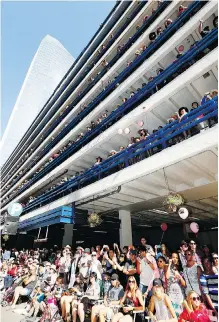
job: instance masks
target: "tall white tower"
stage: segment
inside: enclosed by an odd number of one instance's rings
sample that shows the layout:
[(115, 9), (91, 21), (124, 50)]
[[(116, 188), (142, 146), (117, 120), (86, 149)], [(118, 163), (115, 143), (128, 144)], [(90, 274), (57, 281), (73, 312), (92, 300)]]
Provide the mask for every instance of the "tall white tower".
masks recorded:
[(57, 39), (47, 35), (42, 41), (31, 63), (19, 94), (2, 138), (0, 151), (1, 157), (1, 166), (5, 163), (19, 142), (42, 108), (53, 92), (56, 87), (75, 60), (72, 56)]

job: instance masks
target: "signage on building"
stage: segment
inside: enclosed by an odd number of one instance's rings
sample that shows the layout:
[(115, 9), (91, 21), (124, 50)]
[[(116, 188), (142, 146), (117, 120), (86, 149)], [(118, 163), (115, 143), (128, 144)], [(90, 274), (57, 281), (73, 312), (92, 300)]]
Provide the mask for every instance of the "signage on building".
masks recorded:
[(12, 217), (17, 217), (21, 215), (19, 214), (21, 214), (23, 210), (23, 206), (19, 203), (13, 203), (9, 205), (7, 209), (9, 215), (14, 216)]

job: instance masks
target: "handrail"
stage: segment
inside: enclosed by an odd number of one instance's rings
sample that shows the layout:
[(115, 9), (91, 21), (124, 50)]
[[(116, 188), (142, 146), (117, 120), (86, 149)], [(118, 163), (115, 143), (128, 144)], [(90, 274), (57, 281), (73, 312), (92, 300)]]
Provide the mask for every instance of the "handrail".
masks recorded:
[(163, 72), (156, 77), (152, 82), (145, 85), (142, 89), (126, 102), (120, 106), (117, 110), (113, 112), (101, 123), (92, 131), (87, 133), (83, 138), (74, 145), (70, 147), (58, 157), (54, 160), (45, 168), (39, 173), (34, 176), (31, 181), (21, 188), (11, 199), (11, 200), (38, 180), (55, 167), (60, 164), (71, 155), (79, 150), (83, 146), (92, 140), (94, 136), (99, 134), (108, 127), (111, 126), (113, 121), (116, 121), (124, 115), (124, 112), (128, 112), (137, 106), (144, 101), (154, 93), (152, 92), (156, 89), (157, 85), (165, 81), (173, 74), (177, 71), (179, 71), (181, 67), (189, 63), (193, 59), (201, 52), (211, 44), (217, 41), (218, 29), (215, 28), (206, 36), (202, 39), (192, 48), (185, 53), (178, 61), (174, 62)]
[[(71, 189), (76, 186), (80, 188), (81, 183), (85, 183), (86, 181), (90, 181), (93, 177), (97, 177), (96, 181), (100, 180), (104, 172), (108, 171), (113, 168), (117, 169), (118, 165), (124, 165), (124, 167), (130, 166), (129, 160), (134, 158), (138, 156), (142, 156), (145, 152), (150, 151), (155, 147), (160, 147), (162, 144), (162, 150), (168, 147), (167, 144), (168, 140), (173, 138), (198, 125), (198, 124), (207, 120), (210, 118), (217, 116), (218, 104), (216, 100), (212, 99), (210, 101), (190, 112), (185, 116), (181, 122), (176, 121), (170, 124), (166, 125), (163, 129), (159, 130), (154, 134), (150, 136), (144, 140), (138, 143), (134, 144), (130, 147), (120, 152), (106, 160), (102, 161), (100, 165), (95, 165), (91, 168), (87, 170), (82, 174), (74, 178), (60, 186), (51, 191), (46, 193), (37, 200), (32, 201), (28, 206), (24, 207), (24, 212), (26, 212), (39, 204), (46, 201), (50, 198), (67, 190)], [(205, 115), (203, 116), (200, 119), (200, 115)]]
[[(100, 26), (95, 34), (84, 49), (82, 51), (76, 59), (71, 67), (66, 73), (56, 87), (50, 97), (44, 105), (40, 112), (38, 114), (36, 118), (40, 117), (45, 111), (47, 106), (47, 109), (46, 114), (48, 111), (48, 105), (50, 101), (56, 94), (56, 92), (64, 81), (65, 81), (71, 71), (82, 56), (98, 33), (105, 25), (107, 21), (111, 16), (121, 2), (122, 1), (118, 1), (112, 9), (108, 15), (105, 19), (102, 25)], [(30, 126), (16, 148), (16, 150), (25, 138), (25, 136), (31, 128), (31, 126)], [(126, 8), (127, 9), (131, 3), (131, 1), (127, 1), (128, 4)], [(7, 161), (7, 162), (8, 163), (10, 160)], [(86, 53), (89, 54), (89, 53), (90, 52)], [(62, 87), (64, 85), (63, 83)], [(4, 167), (6, 165), (5, 163)], [(105, 34), (104, 37), (106, 36)], [(96, 46), (97, 47), (99, 44)]]
[[(69, 84), (72, 81), (73, 77), (77, 75), (78, 71), (80, 71), (81, 67), (82, 66), (78, 66), (73, 75), (67, 80), (65, 84), (63, 84), (61, 88), (54, 94), (54, 91), (52, 95), (53, 96), (52, 98), (50, 97), (49, 99), (44, 106), (44, 107), (40, 113), (39, 113), (37, 117), (44, 113), (45, 114), (41, 116), (41, 121), (43, 117), (44, 117), (55, 102)], [(64, 77), (61, 82), (62, 82), (66, 79), (73, 68), (75, 63), (73, 63), (72, 67), (68, 71)], [(146, 1), (144, 1), (138, 6), (139, 10), (143, 7), (148, 0)], [(127, 9), (131, 3), (131, 1), (127, 1), (127, 5), (128, 4), (126, 8)], [(19, 144), (16, 148), (21, 144), (22, 140), (24, 140), (24, 137), (23, 137)], [(41, 131), (42, 127), (41, 129), (34, 135), (38, 135), (39, 131)], [(44, 109), (48, 103), (47, 109), (48, 110)], [(27, 131), (26, 133), (32, 128), (30, 127)], [(57, 90), (59, 86), (56, 87), (55, 91)], [(38, 126), (39, 122), (38, 124), (35, 126)], [(43, 124), (43, 125), (44, 126), (46, 123)], [(111, 30), (110, 28), (109, 32)], [(98, 46), (97, 44), (96, 48)], [(55, 110), (54, 110), (55, 112), (57, 111)], [(23, 142), (24, 144), (26, 143), (24, 142)], [(86, 50), (86, 47), (85, 48)], [(82, 53), (83, 55), (83, 52)], [(63, 105), (63, 102), (62, 103)]]
[[(96, 77), (95, 81), (88, 85), (81, 95), (76, 98), (63, 113), (52, 125), (44, 134), (43, 132), (44, 140), (53, 130), (61, 121), (65, 116), (69, 114), (72, 109), (74, 109), (74, 107), (87, 93), (97, 82), (97, 78), (98, 76), (98, 80), (104, 75), (100, 74)], [(131, 15), (130, 19), (125, 23), (108, 43), (103, 51), (94, 59), (93, 64), (97, 63), (104, 53), (110, 48), (113, 43), (125, 29), (140, 10), (148, 1), (148, 0), (142, 2)], [(76, 88), (91, 69), (94, 66), (92, 65), (87, 69), (85, 71), (75, 83), (71, 85), (71, 87), (66, 91), (65, 95), (70, 93), (71, 94), (73, 90), (77, 89)], [(53, 112), (52, 116), (56, 113), (61, 106), (67, 99), (68, 97), (63, 96), (60, 104), (54, 110), (53, 108)], [(43, 127), (47, 122), (48, 122), (46, 118), (42, 123), (41, 125), (41, 129), (38, 129), (38, 132), (34, 135), (36, 136), (39, 134)], [(34, 150), (36, 150), (42, 142), (40, 142), (35, 146)], [(73, 77), (72, 75), (72, 77), (68, 83), (67, 83), (66, 87), (68, 86)], [(13, 173), (17, 171), (19, 169), (13, 169), (15, 170)], [(106, 68), (104, 72), (107, 72)], [(55, 94), (58, 95), (59, 93)], [(51, 116), (48, 117), (51, 118)], [(163, 3), (162, 6), (163, 8)]]
[[(178, 19), (163, 32), (163, 34), (158, 37), (153, 44), (148, 47), (142, 55), (138, 57), (132, 65), (127, 67), (116, 79), (116, 80), (106, 87), (105, 91), (100, 93), (94, 100), (93, 102), (89, 104), (85, 110), (81, 112), (78, 116), (71, 121), (65, 129), (63, 129), (59, 135), (50, 143), (44, 149), (40, 154), (37, 160), (32, 162), (30, 165), (30, 167), (34, 166), (38, 161), (41, 158), (60, 140), (75, 126), (80, 122), (82, 118), (89, 114), (89, 112), (93, 110), (99, 103), (99, 101), (103, 100), (106, 96), (110, 94), (116, 86), (118, 82), (122, 82), (128, 77), (130, 73), (137, 69), (142, 62), (152, 54), (155, 52), (153, 51), (160, 47), (159, 42), (165, 40), (169, 35), (176, 28), (175, 24), (179, 25), (185, 20), (193, 14), (193, 11), (197, 12), (206, 2), (200, 1), (196, 1), (183, 13), (181, 15)], [(20, 177), (14, 182), (16, 183)], [(23, 176), (26, 172), (21, 174)], [(165, 35), (165, 39), (164, 38)]]

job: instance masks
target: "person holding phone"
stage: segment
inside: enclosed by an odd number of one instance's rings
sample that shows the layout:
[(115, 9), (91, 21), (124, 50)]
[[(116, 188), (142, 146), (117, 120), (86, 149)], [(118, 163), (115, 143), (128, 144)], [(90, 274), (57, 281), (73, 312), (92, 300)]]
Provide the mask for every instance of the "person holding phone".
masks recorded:
[(176, 314), (178, 316), (182, 313), (183, 309), (182, 304), (185, 298), (185, 290), (186, 284), (184, 279), (179, 271), (179, 258), (177, 253), (172, 253), (171, 259), (169, 260), (169, 264), (166, 271), (165, 275), (167, 283), (167, 294), (169, 297), (171, 301)]
[(138, 258), (138, 262), (137, 271), (140, 276), (140, 283), (139, 287), (142, 293), (145, 294), (148, 290), (150, 284), (153, 279), (159, 275), (158, 270), (157, 264), (155, 258), (151, 255), (150, 250), (150, 249), (144, 246), (140, 246), (139, 248), (140, 258)]

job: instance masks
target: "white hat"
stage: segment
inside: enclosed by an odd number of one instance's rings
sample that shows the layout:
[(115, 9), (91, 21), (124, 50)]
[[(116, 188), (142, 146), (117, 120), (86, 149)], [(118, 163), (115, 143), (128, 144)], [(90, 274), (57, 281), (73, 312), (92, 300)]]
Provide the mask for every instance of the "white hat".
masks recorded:
[(53, 265), (51, 265), (51, 269), (53, 269), (56, 273), (56, 267), (53, 263)]
[(92, 255), (96, 256), (98, 254), (94, 251), (93, 250)]
[(71, 247), (72, 246), (68, 245), (64, 247), (67, 248), (71, 249)]
[(14, 261), (15, 259), (16, 258), (12, 257), (8, 260), (10, 261)]

